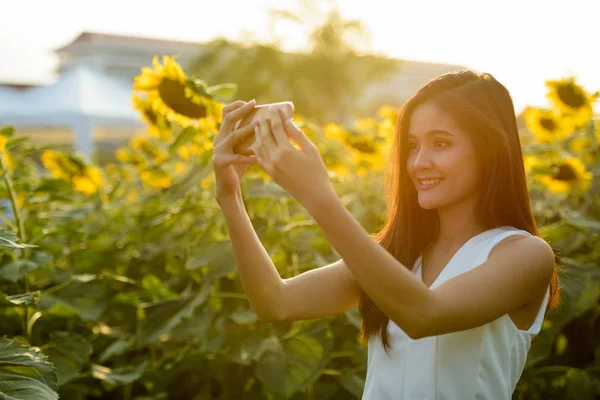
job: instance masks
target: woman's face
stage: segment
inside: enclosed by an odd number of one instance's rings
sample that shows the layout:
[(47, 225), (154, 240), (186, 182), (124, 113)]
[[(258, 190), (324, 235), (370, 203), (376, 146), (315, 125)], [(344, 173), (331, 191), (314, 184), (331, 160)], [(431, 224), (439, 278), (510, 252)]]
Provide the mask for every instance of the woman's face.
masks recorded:
[(418, 202), (423, 209), (439, 209), (454, 205), (472, 198), (476, 195), (478, 183), (478, 167), (475, 147), (470, 137), (456, 125), (452, 118), (430, 102), (421, 104), (414, 109), (409, 124), (407, 171), (418, 193)]

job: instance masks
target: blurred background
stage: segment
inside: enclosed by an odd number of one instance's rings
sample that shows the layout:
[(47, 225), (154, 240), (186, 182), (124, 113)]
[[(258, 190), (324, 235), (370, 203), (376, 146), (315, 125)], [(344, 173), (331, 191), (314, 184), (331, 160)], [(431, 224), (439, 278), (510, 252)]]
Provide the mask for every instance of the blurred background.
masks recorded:
[[(19, 125), (35, 139), (74, 142), (71, 131), (93, 129), (93, 141), (102, 146), (131, 135), (139, 126), (127, 95), (133, 79), (155, 54), (180, 54), (179, 61), (187, 72), (202, 77), (210, 84), (224, 81), (238, 83), (236, 98), (266, 102), (293, 100), (300, 113), (320, 121), (348, 122), (354, 114), (373, 115), (381, 103), (397, 106), (429, 79), (441, 73), (467, 68), (491, 73), (510, 90), (518, 114), (528, 105), (544, 105), (544, 81), (550, 77), (575, 76), (585, 87), (600, 88), (600, 61), (593, 46), (598, 36), (594, 19), (600, 7), (597, 1), (583, 0), (569, 2), (509, 1), (482, 4), (472, 0), (401, 2), (392, 4), (384, 0), (362, 1), (323, 1), (271, 0), (214, 2), (173, 0), (168, 2), (108, 0), (98, 3), (59, 0), (50, 3), (41, 1), (6, 2), (2, 8), (6, 17), (0, 28), (0, 121)], [(92, 128), (85, 125), (92, 116), (96, 119)], [(81, 149), (89, 152), (89, 144), (82, 142)], [(45, 102), (40, 93), (54, 100)]]
[[(600, 2), (591, 0), (551, 1), (299, 1), (295, 0), (163, 1), (3, 1), (0, 7), (0, 399), (108, 399), (141, 400), (194, 399), (343, 400), (362, 397), (366, 373), (367, 346), (359, 340), (361, 320), (358, 308), (315, 320), (260, 322), (241, 285), (225, 219), (214, 197), (213, 142), (222, 122), (222, 106), (237, 99), (262, 103), (293, 101), (295, 122), (317, 146), (342, 203), (371, 235), (385, 223), (384, 175), (400, 106), (432, 77), (466, 68), (490, 73), (510, 90), (514, 102), (532, 208), (541, 236), (556, 250), (560, 292), (559, 305), (548, 310), (539, 335), (534, 339), (513, 399), (600, 399), (600, 151), (598, 25)], [(245, 211), (282, 280), (337, 261), (340, 257), (308, 212), (255, 164), (249, 167), (241, 183)]]

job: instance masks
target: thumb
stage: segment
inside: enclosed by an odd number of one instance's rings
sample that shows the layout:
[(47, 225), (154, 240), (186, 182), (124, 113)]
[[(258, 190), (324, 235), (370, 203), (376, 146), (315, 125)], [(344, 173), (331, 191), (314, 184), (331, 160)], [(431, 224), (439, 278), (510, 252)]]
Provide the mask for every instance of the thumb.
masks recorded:
[(296, 126), (294, 122), (290, 118), (286, 122), (286, 130), (292, 140), (299, 145), (302, 150), (307, 150), (315, 145), (311, 142), (302, 130)]

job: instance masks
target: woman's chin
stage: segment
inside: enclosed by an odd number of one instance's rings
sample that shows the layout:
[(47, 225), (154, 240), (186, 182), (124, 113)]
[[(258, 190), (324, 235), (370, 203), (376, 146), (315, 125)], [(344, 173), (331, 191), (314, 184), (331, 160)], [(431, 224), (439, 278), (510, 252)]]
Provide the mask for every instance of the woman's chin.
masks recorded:
[(435, 199), (423, 198), (419, 198), (418, 202), (422, 209), (436, 209), (440, 207), (440, 202)]

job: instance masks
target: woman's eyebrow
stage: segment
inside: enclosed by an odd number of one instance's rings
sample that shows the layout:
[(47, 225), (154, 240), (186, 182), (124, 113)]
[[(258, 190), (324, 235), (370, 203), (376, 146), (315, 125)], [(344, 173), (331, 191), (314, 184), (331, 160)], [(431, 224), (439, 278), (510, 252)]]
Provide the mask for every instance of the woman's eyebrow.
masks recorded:
[[(451, 136), (455, 136), (454, 134), (448, 131), (441, 129), (434, 129), (429, 131), (425, 134), (428, 135), (441, 134)], [(410, 137), (416, 138), (416, 136), (414, 134), (410, 133), (407, 135)]]

